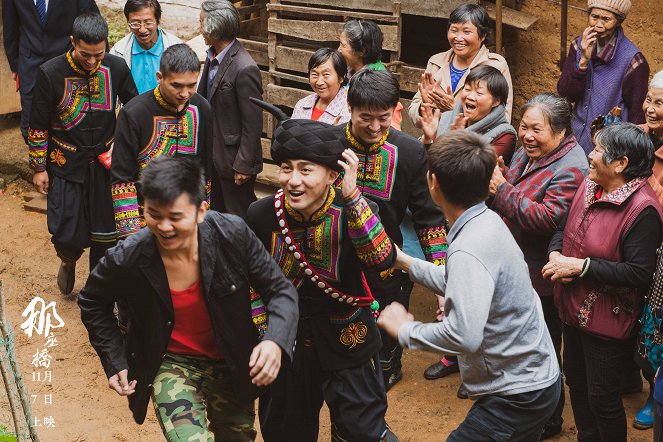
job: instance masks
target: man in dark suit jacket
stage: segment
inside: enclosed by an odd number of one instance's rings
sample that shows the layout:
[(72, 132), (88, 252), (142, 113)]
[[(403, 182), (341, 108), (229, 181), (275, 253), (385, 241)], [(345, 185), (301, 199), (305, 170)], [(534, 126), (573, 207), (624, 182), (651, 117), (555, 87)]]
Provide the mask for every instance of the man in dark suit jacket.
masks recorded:
[(240, 17), (233, 4), (226, 0), (208, 0), (201, 3), (201, 31), (209, 47), (199, 86), (198, 92), (208, 100), (212, 108), (214, 127), (214, 139), (212, 149), (212, 172), (211, 205), (212, 209), (245, 217), (248, 207), (256, 198), (254, 192), (255, 176), (262, 171), (262, 151), (261, 147), (262, 117), (262, 110), (250, 102), (249, 97), (262, 98), (262, 85), (260, 71), (255, 62), (236, 39), (240, 28)]
[(70, 37), (72, 33), (72, 26), (75, 18), (83, 12), (99, 12), (95, 0), (2, 0), (2, 11), (4, 46), (11, 70), (18, 82), (21, 98), (21, 132), (27, 144), (27, 135), (32, 97), (32, 91), (35, 84), (38, 67), (45, 62), (57, 56), (65, 53), (70, 47)]

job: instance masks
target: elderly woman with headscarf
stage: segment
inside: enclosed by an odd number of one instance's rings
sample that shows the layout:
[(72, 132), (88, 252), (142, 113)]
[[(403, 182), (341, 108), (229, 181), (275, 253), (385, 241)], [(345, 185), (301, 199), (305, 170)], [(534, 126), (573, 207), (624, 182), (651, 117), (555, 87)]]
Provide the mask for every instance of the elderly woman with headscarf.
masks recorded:
[(649, 76), (649, 66), (643, 54), (625, 35), (621, 25), (631, 9), (631, 0), (588, 0), (589, 17), (588, 26), (583, 33), (572, 41), (557, 87), (559, 94), (570, 100), (574, 105), (573, 131), (584, 150), (588, 153), (593, 149), (590, 124), (598, 115), (605, 115), (616, 105), (622, 109), (622, 120), (638, 124), (645, 121), (641, 105), (645, 98), (647, 81)]
[(448, 23), (447, 36), (450, 48), (448, 51), (433, 55), (429, 60), (418, 91), (413, 98), (409, 110), (409, 116), (416, 125), (420, 127), (421, 105), (427, 103), (443, 112), (452, 110), (470, 72), (479, 65), (488, 65), (497, 68), (504, 76), (509, 84), (509, 93), (505, 103), (507, 120), (511, 122), (511, 115), (513, 99), (511, 78), (509, 68), (505, 58), (498, 54), (490, 52), (484, 43), (491, 25), (491, 21), (485, 8), (476, 4), (467, 3), (457, 7), (450, 15)]
[(651, 282), (656, 262), (656, 250), (662, 239), (662, 214), (656, 195), (647, 180), (652, 171), (653, 147), (647, 135), (636, 125), (620, 122), (599, 130), (594, 137), (594, 150), (589, 154), (590, 168), (588, 176), (576, 193), (563, 229), (558, 230), (549, 245), (549, 261), (543, 269), (543, 276), (555, 282), (554, 299), (563, 323), (564, 345), (564, 372), (569, 390), (579, 440), (627, 441), (626, 418), (619, 391), (620, 380), (633, 354), (643, 299)]
[[(561, 323), (552, 299), (552, 284), (542, 278), (541, 271), (547, 260), (548, 245), (553, 235), (560, 227), (567, 214), (574, 196), (588, 170), (587, 160), (571, 129), (571, 108), (567, 100), (554, 94), (547, 93), (535, 96), (522, 107), (522, 118), (517, 130), (521, 145), (514, 154), (509, 169), (497, 167), (491, 180), (492, 209), (502, 216), (521, 249), (528, 266), (533, 285), (540, 297), (547, 326), (555, 347), (558, 363), (560, 359), (562, 335)], [(554, 414), (544, 428), (544, 436), (549, 437), (562, 431), (564, 396), (562, 392)]]

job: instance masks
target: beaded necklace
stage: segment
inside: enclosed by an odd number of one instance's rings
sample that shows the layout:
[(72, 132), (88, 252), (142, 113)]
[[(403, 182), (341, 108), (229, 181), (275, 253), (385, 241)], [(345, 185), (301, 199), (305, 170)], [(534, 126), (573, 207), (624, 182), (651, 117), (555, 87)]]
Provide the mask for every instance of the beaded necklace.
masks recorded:
[(367, 307), (370, 306), (372, 310), (377, 310), (379, 306), (377, 302), (372, 296), (351, 296), (338, 290), (326, 282), (318, 273), (306, 260), (305, 256), (293, 238), (291, 234), (285, 214), (285, 198), (282, 188), (274, 195), (274, 205), (279, 227), (289, 250), (304, 272), (306, 276), (322, 291), (332, 299), (342, 303), (346, 303), (353, 306)]

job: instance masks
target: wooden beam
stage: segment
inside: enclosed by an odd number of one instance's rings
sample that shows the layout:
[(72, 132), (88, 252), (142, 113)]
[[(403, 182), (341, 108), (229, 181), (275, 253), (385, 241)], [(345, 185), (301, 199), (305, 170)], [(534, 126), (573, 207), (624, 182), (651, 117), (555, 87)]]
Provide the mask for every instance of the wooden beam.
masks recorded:
[(255, 4), (253, 5), (244, 6), (238, 7), (236, 8), (239, 14), (241, 15), (245, 15), (253, 13), (256, 13), (260, 11), (260, 4)]
[(275, 71), (270, 71), (269, 74), (275, 77), (291, 81), (302, 83), (306, 85), (310, 85), (310, 81), (308, 77), (306, 77)]
[(242, 39), (238, 38), (237, 40), (241, 43), (244, 48), (254, 60), (258, 65), (264, 66), (268, 66), (269, 62), (267, 51), (267, 43), (258, 41)]
[(453, 10), (462, 4), (470, 3), (474, 4), (478, 4), (479, 0), (428, 0), (424, 1), (420, 0), (402, 0), (401, 12), (402, 14), (415, 15), (438, 18), (448, 18)]
[(502, 54), (503, 40), (503, 4), (502, 0), (495, 0), (495, 12), (496, 18), (495, 16), (496, 30), (496, 51), (498, 54)]
[(391, 13), (392, 9), (391, 3), (383, 0), (287, 0), (291, 3), (302, 4), (308, 4), (328, 6), (339, 8), (358, 10), (378, 11), (380, 12)]
[(414, 92), (418, 92), (418, 85), (421, 80), (421, 77), (426, 69), (410, 66), (402, 66), (398, 75), (399, 79), (400, 89), (403, 91)]
[[(527, 31), (538, 21), (538, 17), (519, 11), (509, 8), (503, 8), (502, 13), (503, 24), (509, 26), (522, 30)], [(496, 20), (496, 8), (495, 4), (487, 2), (482, 2), (482, 6), (487, 10), (491, 19)]]
[(304, 73), (308, 74), (308, 62), (314, 51), (310, 50), (281, 46), (276, 47), (276, 68), (286, 70)]
[[(268, 32), (273, 33), (317, 41), (338, 41), (343, 25), (341, 22), (317, 21), (274, 19), (270, 17), (268, 24)], [(390, 51), (398, 51), (400, 48), (400, 42), (398, 39), (398, 30), (397, 26), (391, 25), (379, 25), (383, 33), (383, 49)]]
[(345, 16), (350, 13), (354, 19), (362, 19), (397, 24), (400, 18), (391, 15), (367, 13), (352, 11), (331, 9), (299, 6), (279, 4), (271, 4), (267, 6), (268, 11), (276, 11), (307, 14), (306, 15), (312, 16)]
[(301, 99), (311, 94), (313, 92), (300, 89), (269, 84), (266, 89), (266, 93), (267, 101), (278, 106), (286, 106), (294, 109), (295, 104)]
[(263, 166), (263, 171), (257, 176), (256, 180), (260, 183), (267, 185), (272, 186), (279, 188), (280, 186), (278, 178), (280, 170), (280, 167), (273, 164), (264, 163)]
[(401, 98), (400, 101), (403, 106), (404, 107), (402, 111), (403, 119), (401, 125), (401, 130), (415, 137), (419, 137), (422, 133), (421, 129), (417, 128), (411, 120), (408, 114), (408, 110), (412, 100), (403, 98)]
[(271, 153), (271, 140), (268, 138), (264, 138), (264, 136), (261, 140), (262, 156), (264, 160), (268, 160), (270, 161), (272, 160)]

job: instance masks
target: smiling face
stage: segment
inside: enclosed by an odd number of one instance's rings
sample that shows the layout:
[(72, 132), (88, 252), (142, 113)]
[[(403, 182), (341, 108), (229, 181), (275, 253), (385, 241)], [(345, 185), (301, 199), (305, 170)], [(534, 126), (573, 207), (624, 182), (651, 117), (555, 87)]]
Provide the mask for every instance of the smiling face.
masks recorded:
[(539, 107), (531, 107), (523, 115), (518, 131), (519, 139), (523, 146), (529, 158), (534, 161), (540, 160), (557, 148), (565, 136), (565, 130), (560, 133), (555, 133)]
[(170, 104), (181, 110), (195, 93), (198, 79), (198, 72), (188, 72), (180, 73), (170, 72), (164, 76), (159, 70), (156, 74), (159, 85), (159, 90), (166, 101)]
[(610, 189), (613, 185), (613, 181), (619, 181), (620, 184), (623, 181), (615, 179), (620, 175), (623, 170), (623, 160), (617, 160), (613, 161), (609, 164), (605, 164), (603, 160), (605, 149), (602, 144), (594, 142), (594, 149), (588, 154), (589, 166), (589, 171), (587, 177), (605, 189)]
[(470, 84), (466, 83), (460, 94), (463, 115), (468, 117), (470, 124), (476, 123), (488, 115), (494, 108), (500, 104), (499, 99), (495, 99), (488, 89), (487, 82), (483, 80), (479, 80)]
[(334, 99), (341, 87), (344, 78), (339, 77), (333, 65), (332, 60), (330, 56), (324, 63), (312, 68), (309, 74), (310, 85), (314, 91), (320, 98), (322, 100), (327, 103)]
[(154, 8), (148, 7), (128, 14), (127, 20), (130, 28), (140, 46), (147, 49), (151, 48), (156, 42), (158, 38), (158, 22), (156, 19)]
[(352, 134), (367, 146), (377, 143), (384, 135), (390, 127), (393, 114), (395, 108), (390, 108), (381, 110), (377, 109), (372, 109), (360, 107), (354, 108), (350, 107), (352, 128), (351, 128)]
[(72, 37), (71, 41), (73, 48), (72, 57), (78, 65), (86, 71), (91, 71), (97, 67), (104, 57), (106, 49), (106, 42), (104, 41), (97, 43), (88, 43), (82, 40), (78, 40), (76, 43)]
[(483, 43), (484, 38), (480, 37), (476, 26), (470, 22), (466, 22), (462, 23), (451, 23), (448, 29), (447, 36), (450, 45), (455, 55), (461, 58), (469, 60), (473, 60)]
[(330, 168), (307, 160), (300, 160), (293, 159), (289, 160), (285, 160), (281, 165), (279, 176), (279, 183), (291, 208), (297, 211), (303, 215), (305, 219), (310, 219), (314, 212), (323, 205), (329, 191), (329, 187), (335, 180), (338, 176), (338, 173)]
[(589, 13), (589, 18), (588, 22), (589, 26), (593, 26), (597, 34), (597, 39), (603, 43), (607, 42), (615, 32), (619, 24), (619, 22), (616, 15), (612, 12), (598, 8), (592, 8)]
[(183, 193), (170, 204), (160, 204), (148, 199), (145, 200), (145, 209), (144, 214), (146, 225), (154, 235), (160, 250), (164, 252), (174, 252), (190, 250), (195, 246), (197, 240), (198, 224), (203, 221), (207, 209), (204, 202), (199, 208), (192, 204), (188, 193)]
[(650, 131), (660, 138), (663, 137), (663, 89), (655, 88), (650, 88), (643, 104), (643, 109), (646, 119), (646, 123)]

